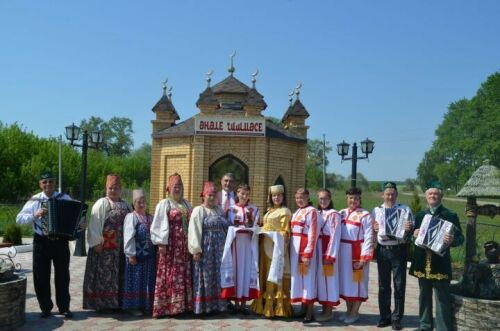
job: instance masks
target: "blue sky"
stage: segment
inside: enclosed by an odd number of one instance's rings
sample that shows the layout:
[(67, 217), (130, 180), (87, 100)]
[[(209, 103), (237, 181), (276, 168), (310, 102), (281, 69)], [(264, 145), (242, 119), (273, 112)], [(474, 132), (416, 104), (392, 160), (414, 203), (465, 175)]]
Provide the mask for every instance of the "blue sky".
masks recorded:
[[(322, 138), (323, 132), (333, 147), (341, 141), (358, 142), (368, 137), (376, 142), (370, 162), (360, 161), (357, 169), (371, 180), (402, 180), (415, 177), (418, 164), (435, 139), (434, 132), (451, 102), (472, 97), (490, 74), (500, 70), (500, 1), (430, 1), (296, 1), (200, 1), (0, 1), (0, 121), (9, 124), (18, 122), (28, 130), (45, 137), (61, 135), (66, 125), (95, 115), (107, 119), (115, 116), (130, 117), (134, 124), (136, 147), (151, 140), (152, 107), (161, 96), (162, 81), (167, 77), (173, 86), (173, 101), (182, 121), (197, 113), (195, 102), (206, 85), (205, 72), (214, 69), (213, 82), (218, 82), (228, 76), (229, 54), (236, 49), (235, 76), (250, 86), (251, 73), (259, 69), (257, 87), (269, 105), (264, 115), (281, 118), (288, 105), (288, 92), (301, 81), (303, 85), (301, 99), (311, 115), (307, 122), (310, 126), (309, 138)], [(328, 170), (347, 176), (350, 172), (350, 162), (341, 163), (336, 153), (332, 151)]]

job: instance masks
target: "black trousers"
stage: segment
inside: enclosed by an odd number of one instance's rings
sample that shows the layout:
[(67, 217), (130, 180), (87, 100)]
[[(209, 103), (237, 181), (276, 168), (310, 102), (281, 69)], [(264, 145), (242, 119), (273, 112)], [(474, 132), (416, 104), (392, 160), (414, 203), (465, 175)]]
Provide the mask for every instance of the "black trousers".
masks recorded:
[(69, 288), (70, 277), (69, 272), (70, 253), (68, 245), (68, 240), (64, 239), (60, 239), (52, 240), (47, 237), (34, 234), (33, 247), (33, 271), (34, 287), (41, 311), (51, 311), (54, 305), (51, 299), (51, 288), (50, 284), (51, 268), (51, 262), (53, 262), (55, 279), (56, 303), (60, 313), (69, 310), (70, 299)]
[[(407, 267), (407, 244), (400, 244), (402, 245), (390, 246), (377, 245), (376, 254), (378, 269), (378, 280), (379, 288), (378, 299), (380, 315), (380, 319), (391, 321), (400, 321), (404, 314), (405, 294)], [(394, 285), (394, 309), (391, 314), (391, 272)]]

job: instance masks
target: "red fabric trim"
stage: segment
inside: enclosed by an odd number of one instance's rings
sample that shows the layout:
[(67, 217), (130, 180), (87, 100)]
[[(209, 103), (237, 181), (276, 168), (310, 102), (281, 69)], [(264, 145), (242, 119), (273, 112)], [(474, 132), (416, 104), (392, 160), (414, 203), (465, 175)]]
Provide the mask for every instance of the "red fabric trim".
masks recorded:
[(220, 298), (226, 299), (230, 299), (235, 297), (236, 293), (236, 290), (234, 285), (233, 287), (225, 288), (222, 289), (221, 292)]
[(330, 301), (326, 301), (318, 300), (318, 302), (322, 305), (332, 307), (336, 306), (340, 304), (340, 301), (339, 300), (335, 302)]
[(249, 300), (256, 299), (260, 296), (260, 291), (254, 288), (250, 288), (248, 297), (246, 296), (234, 298), (234, 300), (238, 302), (245, 301)]
[(308, 304), (313, 303), (317, 301), (317, 298), (312, 299), (296, 298), (291, 298), (290, 301), (292, 303), (296, 303), (300, 302), (306, 304)]
[(323, 258), (328, 261), (332, 263), (335, 263), (336, 259), (334, 257), (328, 256), (324, 256)]
[(343, 243), (356, 244), (360, 244), (364, 242), (363, 238), (362, 240), (355, 240), (341, 239), (342, 244)]
[(307, 237), (307, 234), (299, 233), (293, 233), (292, 231), (291, 235), (293, 236), (302, 237)]
[[(318, 237), (317, 234), (317, 218), (318, 214), (317, 210), (313, 208), (311, 218), (311, 226), (310, 231), (312, 231), (312, 238), (316, 238)], [(308, 246), (310, 246), (310, 253), (311, 257), (312, 257), (314, 250), (315, 252), (316, 244), (316, 239), (314, 239), (312, 242), (308, 243)]]
[(303, 228), (304, 227), (304, 223), (302, 222), (297, 221), (293, 221), (290, 223), (291, 227), (296, 226)]
[(246, 301), (256, 299), (260, 296), (260, 291), (254, 288), (250, 288), (248, 296), (236, 297), (236, 287), (229, 287), (231, 288), (226, 288), (222, 289), (221, 294), (221, 298), (224, 299), (228, 299), (233, 300), (237, 302)]
[(368, 297), (364, 298), (362, 297), (350, 297), (342, 295), (339, 296), (346, 301), (359, 301), (363, 302), (367, 301)]
[(369, 255), (364, 255), (360, 256), (360, 261), (368, 262), (372, 260), (373, 258), (373, 254)]

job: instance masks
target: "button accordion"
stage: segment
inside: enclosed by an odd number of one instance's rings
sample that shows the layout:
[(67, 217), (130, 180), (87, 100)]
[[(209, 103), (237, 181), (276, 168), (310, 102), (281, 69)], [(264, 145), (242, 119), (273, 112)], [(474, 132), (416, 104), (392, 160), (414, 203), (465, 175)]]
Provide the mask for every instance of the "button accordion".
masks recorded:
[(46, 203), (46, 208), (48, 209), (47, 222), (47, 226), (44, 234), (50, 237), (61, 237), (69, 240), (73, 240), (77, 239), (82, 231), (80, 228), (81, 223), (85, 222), (85, 218), (88, 207), (88, 205), (76, 200), (67, 200), (51, 198)]
[(424, 216), (421, 224), (418, 235), (415, 241), (416, 245), (423, 248), (429, 249), (433, 252), (441, 256), (444, 255), (446, 250), (449, 245), (444, 243), (444, 238), (446, 234), (453, 234), (455, 230), (455, 225), (452, 223), (443, 219), (428, 214)]
[(387, 240), (400, 239), (400, 240), (405, 238), (405, 228), (404, 230), (405, 223), (409, 221), (410, 216), (408, 210), (400, 208), (394, 207), (392, 208), (384, 208), (383, 216), (379, 228), (379, 234), (383, 239)]

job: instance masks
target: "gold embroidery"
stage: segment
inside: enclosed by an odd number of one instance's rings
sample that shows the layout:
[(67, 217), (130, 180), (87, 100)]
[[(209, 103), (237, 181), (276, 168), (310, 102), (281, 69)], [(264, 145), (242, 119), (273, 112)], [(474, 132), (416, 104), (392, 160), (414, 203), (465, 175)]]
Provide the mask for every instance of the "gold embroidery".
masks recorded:
[(431, 252), (428, 250), (426, 250), (426, 264), (425, 269), (426, 275), (430, 275), (431, 271)]
[(413, 271), (413, 273), (416, 277), (421, 278), (436, 280), (442, 280), (447, 279), (450, 277), (448, 275), (439, 273), (433, 274), (431, 272), (431, 260), (432, 252), (428, 250), (426, 252), (426, 257), (425, 274), (421, 272), (417, 271)]

